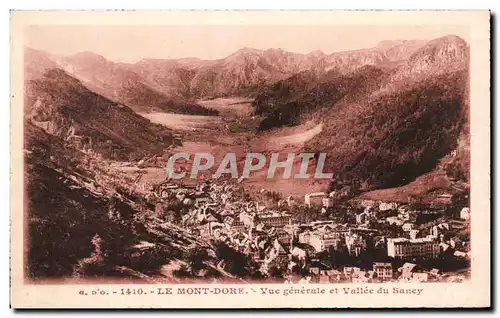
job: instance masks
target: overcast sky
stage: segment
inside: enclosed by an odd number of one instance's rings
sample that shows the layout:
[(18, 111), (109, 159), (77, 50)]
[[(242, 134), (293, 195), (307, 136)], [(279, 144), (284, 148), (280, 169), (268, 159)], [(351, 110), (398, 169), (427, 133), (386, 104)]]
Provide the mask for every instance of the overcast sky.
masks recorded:
[(75, 26), (31, 26), (25, 29), (25, 42), (26, 46), (56, 54), (67, 55), (85, 51), (92, 51), (114, 61), (125, 62), (133, 62), (146, 58), (171, 58), (194, 57), (205, 59), (216, 59), (225, 57), (243, 47), (250, 47), (259, 49), (278, 48), (293, 52), (304, 53), (320, 50), (327, 54), (340, 51), (372, 47), (382, 40), (418, 39), (427, 40), (450, 34), (459, 36), (469, 42), (468, 28), (461, 26), (444, 25), (422, 26), (340, 26), (336, 25), (314, 26), (240, 26)]

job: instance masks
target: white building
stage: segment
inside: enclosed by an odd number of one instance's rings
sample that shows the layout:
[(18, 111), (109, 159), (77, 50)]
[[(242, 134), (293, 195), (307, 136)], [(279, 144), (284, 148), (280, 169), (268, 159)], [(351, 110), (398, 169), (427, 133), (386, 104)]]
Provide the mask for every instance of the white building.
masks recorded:
[(402, 227), (403, 231), (408, 232), (412, 230), (413, 230), (414, 226), (414, 224), (410, 223), (404, 223)]
[(435, 225), (430, 228), (430, 235), (438, 237), (442, 232), (447, 231), (449, 230), (449, 226), (448, 223), (442, 223)]
[(391, 216), (393, 217), (387, 217), (386, 219), (387, 223), (392, 224), (399, 226), (401, 226), (403, 223), (403, 221), (397, 217), (395, 216)]
[(329, 197), (326, 197), (322, 198), (322, 206), (326, 208), (328, 208), (333, 206), (333, 199)]
[(195, 204), (196, 206), (200, 206), (206, 203), (209, 203), (210, 202), (210, 198), (207, 196), (202, 196), (200, 197), (196, 197), (195, 200)]
[(245, 212), (241, 212), (239, 216), (240, 221), (243, 222), (246, 227), (253, 228), (255, 225), (255, 215)]
[(387, 253), (389, 257), (397, 258), (401, 259), (418, 258), (434, 258), (438, 256), (440, 252), (440, 248), (439, 243), (434, 238), (430, 237), (413, 239), (399, 238), (387, 238)]
[(352, 255), (359, 256), (366, 248), (366, 242), (362, 236), (355, 234), (350, 234), (345, 237), (345, 240), (346, 246), (350, 255)]
[(393, 275), (393, 270), (392, 265), (391, 263), (375, 262), (374, 261), (373, 267), (373, 271), (377, 274), (377, 278), (381, 280), (388, 280), (392, 279)]
[(391, 202), (392, 203), (382, 202), (379, 205), (379, 211), (385, 211), (392, 210), (396, 210), (398, 207), (397, 203)]
[(469, 220), (470, 218), (470, 208), (468, 207), (464, 207), (460, 212), (460, 218), (464, 220)]
[(363, 200), (360, 202), (360, 206), (364, 208), (370, 207), (374, 207), (375, 205), (375, 201), (371, 200)]
[(298, 234), (298, 238), (299, 242), (304, 244), (308, 244), (310, 243), (311, 233), (309, 231), (305, 231)]
[(270, 211), (272, 212), (262, 213), (258, 215), (259, 220), (266, 225), (274, 227), (283, 227), (286, 225), (290, 225), (291, 223), (291, 215), (285, 212)]
[(323, 192), (317, 192), (315, 193), (309, 193), (305, 195), (305, 204), (310, 207), (310, 206), (314, 204), (317, 205), (323, 205), (323, 198), (327, 197), (327, 194)]
[(296, 257), (300, 260), (304, 260), (306, 257), (306, 252), (302, 249), (297, 247), (293, 247), (293, 248), (290, 252), (291, 255)]
[[(309, 243), (309, 244), (315, 248), (316, 252), (320, 252), (326, 250), (331, 247), (337, 248), (340, 241), (339, 237), (338, 239), (338, 234), (334, 232), (327, 232), (315, 231), (310, 234)], [(299, 239), (300, 241), (300, 237), (299, 235)]]
[(368, 214), (365, 212), (361, 212), (363, 213), (356, 214), (355, 219), (356, 217), (356, 223), (359, 224), (363, 224), (367, 221), (368, 217)]

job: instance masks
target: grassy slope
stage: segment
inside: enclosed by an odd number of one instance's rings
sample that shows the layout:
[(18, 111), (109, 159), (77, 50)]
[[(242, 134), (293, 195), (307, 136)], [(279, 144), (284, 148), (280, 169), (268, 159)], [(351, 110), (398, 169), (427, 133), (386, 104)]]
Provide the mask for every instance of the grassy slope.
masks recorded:
[[(133, 236), (129, 228), (124, 225), (116, 224), (107, 219), (107, 210), (111, 203), (108, 199), (93, 195), (68, 176), (74, 175), (85, 180), (92, 180), (94, 173), (83, 165), (84, 154), (75, 149), (65, 147), (58, 137), (49, 135), (29, 122), (25, 122), (25, 148), (28, 152), (25, 157), (26, 214), (28, 225), (28, 255), (26, 269), (28, 277), (54, 277), (71, 276), (74, 266), (80, 259), (90, 256), (93, 249), (91, 242), (93, 236), (98, 233), (105, 241), (105, 249), (113, 249), (115, 253), (120, 253)], [(130, 216), (131, 208), (126, 205), (121, 204), (117, 207), (125, 215)]]
[[(137, 277), (132, 271), (138, 271), (144, 274), (165, 279), (159, 276), (163, 266), (173, 262), (190, 260), (188, 256), (194, 251), (203, 252), (209, 245), (176, 227), (161, 223), (161, 228), (151, 223), (154, 207), (150, 202), (122, 185), (130, 184), (131, 180), (123, 180), (123, 176), (110, 173), (102, 163), (71, 147), (57, 136), (50, 135), (27, 120), (25, 124), (25, 203), (27, 257), (25, 267), (26, 277), (41, 282), (52, 279), (85, 278), (128, 279)], [(133, 247), (142, 241), (152, 242), (153, 247), (145, 249)], [(123, 266), (131, 270), (123, 271)]]
[(332, 107), (338, 103), (350, 103), (365, 98), (370, 95), (373, 91), (379, 88), (379, 84), (385, 74), (381, 69), (371, 66), (364, 66), (347, 75), (343, 75), (333, 71), (327, 73), (317, 78), (311, 73), (303, 73), (276, 84), (270, 88), (270, 91), (265, 92), (256, 98), (254, 105), (256, 108), (256, 113), (265, 115), (267, 117), (262, 121), (260, 129), (264, 130), (285, 125), (295, 125), (309, 115), (324, 108)]

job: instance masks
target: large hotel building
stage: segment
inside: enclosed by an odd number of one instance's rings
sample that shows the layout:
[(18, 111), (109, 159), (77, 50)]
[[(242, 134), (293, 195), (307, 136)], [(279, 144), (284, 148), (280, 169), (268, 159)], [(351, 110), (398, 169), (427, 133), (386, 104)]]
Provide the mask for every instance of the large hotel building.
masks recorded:
[(412, 239), (402, 238), (387, 238), (387, 253), (389, 257), (397, 258), (401, 259), (416, 258), (435, 258), (439, 255), (440, 251), (440, 247), (438, 242), (432, 237), (427, 237), (423, 238)]

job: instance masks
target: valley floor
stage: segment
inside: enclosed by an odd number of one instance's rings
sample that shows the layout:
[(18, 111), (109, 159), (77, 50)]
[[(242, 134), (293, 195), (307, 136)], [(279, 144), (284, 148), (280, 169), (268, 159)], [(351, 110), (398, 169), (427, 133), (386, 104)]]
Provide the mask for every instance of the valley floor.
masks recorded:
[[(309, 123), (293, 127), (288, 127), (277, 129), (262, 133), (256, 133), (260, 118), (253, 115), (252, 100), (240, 97), (230, 97), (199, 101), (197, 102), (205, 107), (219, 111), (219, 116), (206, 116), (184, 115), (165, 113), (148, 113), (142, 115), (155, 123), (161, 124), (173, 130), (180, 131), (183, 136), (182, 144), (171, 151), (178, 153), (183, 152), (192, 154), (197, 153), (211, 153), (215, 159), (213, 173), (227, 153), (235, 153), (240, 173), (244, 164), (246, 153), (251, 152), (264, 154), (269, 158), (271, 153), (281, 153), (284, 160), (287, 153), (300, 153), (304, 144), (322, 130), (322, 124)], [(328, 181), (313, 179), (282, 179), (278, 169), (276, 178), (270, 179), (266, 178), (268, 163), (264, 168), (251, 174), (249, 179), (243, 180), (242, 185), (251, 191), (259, 191), (265, 189), (279, 192), (285, 197), (289, 195), (303, 198), (306, 193), (324, 191), (328, 188)], [(141, 182), (159, 182), (165, 179), (165, 169), (152, 167), (146, 169)], [(297, 158), (294, 162), (293, 173), (298, 172), (301, 161)], [(182, 167), (190, 172), (192, 159)], [(310, 171), (314, 172), (315, 166), (311, 164)]]

